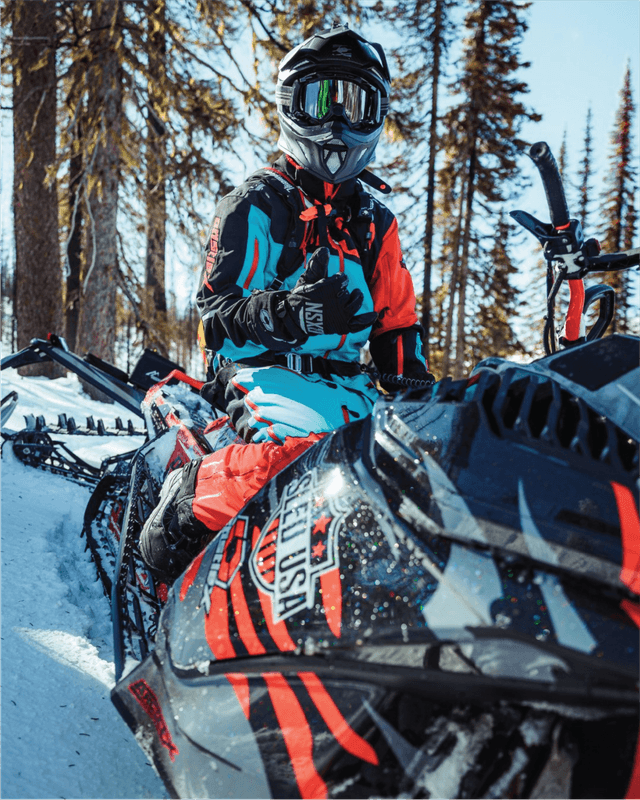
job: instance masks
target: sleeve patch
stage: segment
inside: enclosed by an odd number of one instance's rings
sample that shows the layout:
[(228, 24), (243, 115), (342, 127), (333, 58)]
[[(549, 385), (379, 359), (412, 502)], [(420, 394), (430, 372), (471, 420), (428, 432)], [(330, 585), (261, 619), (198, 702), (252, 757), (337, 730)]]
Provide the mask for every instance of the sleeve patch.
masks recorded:
[(213, 223), (209, 246), (209, 250), (206, 257), (205, 266), (205, 274), (207, 279), (209, 279), (214, 265), (216, 256), (218, 251), (219, 233), (221, 218), (216, 216)]

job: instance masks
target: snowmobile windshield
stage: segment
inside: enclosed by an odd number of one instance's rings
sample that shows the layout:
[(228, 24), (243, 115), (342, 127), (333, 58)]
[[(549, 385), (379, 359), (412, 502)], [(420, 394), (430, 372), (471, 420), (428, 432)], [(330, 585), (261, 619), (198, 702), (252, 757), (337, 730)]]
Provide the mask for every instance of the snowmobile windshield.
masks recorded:
[(308, 117), (315, 121), (326, 119), (331, 113), (342, 112), (348, 121), (354, 125), (367, 124), (377, 125), (381, 119), (380, 91), (372, 86), (338, 78), (319, 78), (306, 83), (301, 87), (299, 109)]

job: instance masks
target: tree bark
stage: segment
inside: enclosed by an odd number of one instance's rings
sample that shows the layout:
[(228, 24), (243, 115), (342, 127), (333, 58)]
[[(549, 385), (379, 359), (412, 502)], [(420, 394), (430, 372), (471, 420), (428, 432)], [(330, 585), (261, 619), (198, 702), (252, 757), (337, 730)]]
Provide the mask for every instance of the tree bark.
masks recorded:
[[(47, 170), (54, 165), (56, 154), (56, 122), (55, 3), (38, 0), (18, 1), (13, 8), (12, 29), (12, 49), (16, 62), (13, 68), (14, 224), (16, 250), (14, 311), (17, 325), (17, 348), (24, 348), (34, 337), (46, 338), (47, 333), (62, 333), (62, 269), (58, 236), (58, 203), (55, 175), (48, 178)], [(52, 361), (23, 368), (25, 374), (57, 377), (64, 373)]]
[(477, 150), (475, 136), (471, 143), (471, 151), (469, 159), (467, 182), (467, 193), (462, 252), (459, 271), (459, 292), (457, 314), (456, 339), (456, 354), (453, 372), (454, 380), (463, 377), (464, 369), (465, 345), (465, 318), (466, 290), (468, 278), (468, 263), (472, 221), (473, 217), (473, 204), (475, 189), (476, 167)]
[(154, 347), (164, 356), (168, 355), (167, 305), (165, 287), (166, 205), (165, 151), (166, 133), (163, 117), (166, 110), (166, 95), (163, 91), (166, 53), (166, 44), (163, 26), (165, 13), (164, 1), (160, 0), (155, 8), (155, 14), (149, 18), (149, 68), (146, 177), (147, 181), (146, 209), (147, 223), (147, 243), (145, 277), (150, 325), (147, 346)]
[(448, 375), (451, 359), (451, 349), (453, 334), (453, 321), (455, 305), (455, 297), (459, 281), (459, 253), (462, 229), (462, 225), (465, 193), (463, 184), (460, 191), (456, 229), (454, 246), (452, 251), (451, 272), (451, 277), (449, 293), (449, 303), (447, 310), (445, 329), (445, 337), (443, 349), (442, 378)]
[(436, 0), (434, 12), (433, 56), (431, 100), (431, 112), (429, 134), (429, 152), (427, 182), (427, 202), (425, 223), (424, 269), (422, 311), (422, 326), (424, 330), (424, 350), (427, 361), (429, 357), (429, 341), (431, 326), (431, 286), (433, 230), (435, 187), (435, 166), (437, 146), (438, 95), (440, 73), (440, 65), (442, 45), (443, 9), (443, 0)]
[(81, 286), (82, 297), (78, 333), (78, 349), (83, 352), (88, 351), (112, 363), (115, 359), (116, 325), (117, 224), (118, 196), (120, 169), (120, 140), (122, 121), (122, 76), (120, 58), (122, 10), (119, 0), (97, 0), (92, 16), (93, 58), (89, 68), (89, 85), (93, 94), (89, 104), (93, 110), (92, 130), (83, 133), (96, 141), (87, 166), (89, 192), (86, 196), (88, 245), (86, 273)]
[(73, 154), (70, 159), (68, 195), (69, 209), (69, 237), (67, 243), (67, 265), (68, 271), (66, 284), (65, 323), (65, 335), (68, 346), (74, 353), (77, 346), (77, 339), (80, 304), (83, 212), (82, 201), (82, 188), (83, 166), (81, 141), (82, 142), (81, 122), (77, 121), (73, 132), (74, 142)]

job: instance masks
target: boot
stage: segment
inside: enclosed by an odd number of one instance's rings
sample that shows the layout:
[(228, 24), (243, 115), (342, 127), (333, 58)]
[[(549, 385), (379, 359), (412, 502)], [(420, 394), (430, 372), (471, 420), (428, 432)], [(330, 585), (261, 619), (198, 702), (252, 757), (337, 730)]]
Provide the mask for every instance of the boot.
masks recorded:
[(168, 583), (172, 583), (211, 539), (214, 533), (194, 518), (191, 508), (195, 491), (195, 480), (201, 460), (198, 459), (169, 474), (163, 483), (158, 504), (145, 522), (140, 536), (139, 547), (143, 559), (156, 575)]

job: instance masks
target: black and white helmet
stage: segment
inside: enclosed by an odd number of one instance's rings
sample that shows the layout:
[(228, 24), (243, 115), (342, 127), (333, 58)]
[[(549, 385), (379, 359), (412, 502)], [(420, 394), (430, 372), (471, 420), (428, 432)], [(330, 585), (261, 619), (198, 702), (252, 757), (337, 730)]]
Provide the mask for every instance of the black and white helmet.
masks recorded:
[(336, 184), (357, 176), (372, 161), (389, 106), (390, 76), (384, 52), (379, 44), (371, 43), (345, 25), (335, 26), (331, 29), (314, 35), (290, 52), (280, 63), (276, 92), (277, 107), (281, 130), (278, 146), (298, 164), (323, 181)]

